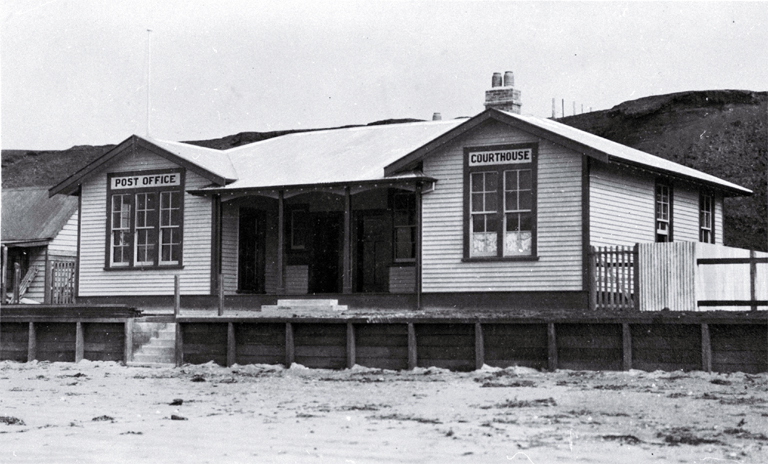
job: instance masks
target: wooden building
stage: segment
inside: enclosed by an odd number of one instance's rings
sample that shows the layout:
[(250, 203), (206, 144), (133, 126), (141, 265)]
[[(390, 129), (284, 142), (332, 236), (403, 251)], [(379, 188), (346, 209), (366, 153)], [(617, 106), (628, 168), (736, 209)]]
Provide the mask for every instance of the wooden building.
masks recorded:
[(495, 78), (486, 95), (486, 111), (467, 119), (358, 127), (290, 134), (223, 151), (134, 135), (51, 189), (49, 193), (79, 196), (77, 290), (80, 303), (124, 302), (142, 308), (171, 307), (175, 275), (179, 275), (184, 306), (213, 306), (221, 284), (229, 306), (256, 309), (281, 297), (334, 298), (354, 308), (469, 308), (540, 309), (587, 308), (590, 294), (590, 246), (624, 246), (657, 241), (689, 241), (722, 244), (724, 197), (752, 193), (738, 185), (547, 119), (519, 114), (520, 96), (509, 76)]
[(20, 188), (3, 188), (2, 193), (2, 236), (3, 258), (2, 266), (4, 302), (13, 300), (15, 265), (19, 267), (19, 301), (26, 303), (43, 303), (64, 304), (73, 303), (74, 293), (74, 268), (77, 255), (77, 228), (78, 222), (77, 199), (63, 196), (50, 198), (45, 187), (24, 187)]

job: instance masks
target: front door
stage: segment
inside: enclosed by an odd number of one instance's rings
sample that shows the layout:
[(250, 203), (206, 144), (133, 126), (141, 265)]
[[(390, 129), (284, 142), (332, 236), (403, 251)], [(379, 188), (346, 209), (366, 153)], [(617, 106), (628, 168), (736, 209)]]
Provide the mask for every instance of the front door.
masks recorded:
[(357, 292), (388, 292), (389, 269), (392, 259), (392, 231), (390, 215), (382, 213), (370, 213), (362, 216), (358, 219), (357, 235), (358, 239), (357, 260)]
[(343, 235), (343, 215), (339, 213), (315, 214), (312, 221), (313, 230), (311, 235), (312, 239), (309, 272), (309, 293), (341, 293), (341, 267), (342, 255), (341, 251)]
[(245, 293), (264, 293), (265, 248), (265, 215), (263, 211), (250, 208), (240, 208), (239, 227), (238, 283), (238, 291)]

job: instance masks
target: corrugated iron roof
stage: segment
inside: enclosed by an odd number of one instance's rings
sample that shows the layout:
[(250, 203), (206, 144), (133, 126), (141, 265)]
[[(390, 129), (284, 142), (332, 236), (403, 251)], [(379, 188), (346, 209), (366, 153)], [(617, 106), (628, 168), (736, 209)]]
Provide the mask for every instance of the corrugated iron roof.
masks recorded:
[(52, 240), (58, 233), (77, 209), (78, 205), (78, 198), (69, 196), (59, 195), (49, 198), (48, 189), (44, 187), (18, 188), (2, 189), (2, 242), (31, 242)]
[(423, 122), (327, 130), (290, 134), (226, 150), (239, 180), (215, 190), (226, 190), (263, 187), (364, 181), (384, 179), (384, 166), (402, 157), (461, 124), (463, 120)]
[(501, 113), (582, 144), (603, 153), (616, 160), (644, 166), (652, 169), (699, 180), (738, 191), (744, 194), (751, 194), (752, 191), (743, 187), (697, 170), (615, 142), (552, 120), (532, 116), (516, 114), (500, 110)]
[(178, 142), (174, 142), (161, 140), (150, 137), (139, 137), (204, 169), (226, 179), (233, 180), (239, 178), (235, 170), (229, 157), (226, 153), (219, 150)]

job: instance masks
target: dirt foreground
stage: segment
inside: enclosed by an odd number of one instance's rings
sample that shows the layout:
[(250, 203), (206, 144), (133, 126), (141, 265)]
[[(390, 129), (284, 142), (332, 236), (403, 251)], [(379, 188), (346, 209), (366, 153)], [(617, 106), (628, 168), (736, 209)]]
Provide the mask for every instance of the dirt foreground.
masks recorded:
[(256, 365), (226, 368), (210, 365), (163, 368), (124, 367), (118, 364), (84, 361), (78, 364), (0, 362), (0, 463), (208, 462), (345, 463), (394, 462), (538, 463), (719, 462), (768, 463), (768, 374), (709, 374), (698, 372), (609, 372), (561, 371), (546, 373), (524, 368), (486, 369), (470, 373), (455, 373), (433, 368), (399, 372), (360, 368), (338, 371)]

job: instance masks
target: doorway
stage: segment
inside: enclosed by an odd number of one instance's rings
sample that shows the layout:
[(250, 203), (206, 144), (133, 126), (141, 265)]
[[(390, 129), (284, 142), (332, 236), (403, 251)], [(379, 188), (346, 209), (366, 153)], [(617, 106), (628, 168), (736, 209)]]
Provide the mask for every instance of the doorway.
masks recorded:
[(389, 269), (392, 259), (392, 238), (391, 215), (383, 213), (367, 213), (359, 217), (357, 224), (357, 292), (389, 292)]
[(244, 293), (264, 293), (265, 249), (265, 211), (250, 208), (240, 208), (239, 225), (238, 283), (238, 291)]
[(343, 213), (315, 213), (312, 219), (312, 237), (309, 267), (309, 293), (341, 293), (342, 259), (343, 233)]

